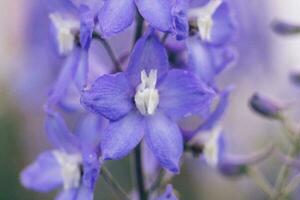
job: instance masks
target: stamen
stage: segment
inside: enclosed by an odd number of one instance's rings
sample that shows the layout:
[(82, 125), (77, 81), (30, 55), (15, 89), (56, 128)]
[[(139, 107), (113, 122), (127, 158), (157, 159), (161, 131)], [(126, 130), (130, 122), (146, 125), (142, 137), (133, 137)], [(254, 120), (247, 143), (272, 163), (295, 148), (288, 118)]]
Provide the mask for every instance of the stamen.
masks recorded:
[(148, 77), (146, 73), (144, 69), (141, 73), (141, 83), (137, 86), (136, 93), (134, 98), (137, 109), (139, 110), (142, 115), (153, 115), (155, 112), (159, 102), (159, 97), (158, 90), (155, 88), (157, 80), (157, 70), (150, 70), (149, 76)]
[(74, 32), (80, 28), (80, 24), (79, 21), (72, 19), (67, 19), (63, 17), (57, 13), (53, 13), (49, 15), (49, 16), (53, 24), (56, 29), (57, 33), (57, 38), (59, 53), (63, 55), (68, 53), (73, 50), (75, 43), (75, 34)]
[(216, 167), (219, 161), (219, 153), (220, 149), (219, 146), (219, 142), (221, 134), (221, 127), (217, 127), (213, 129), (210, 137), (207, 141), (204, 146), (204, 156), (206, 160), (211, 166)]
[(61, 173), (63, 180), (64, 189), (67, 190), (67, 189), (76, 188), (80, 186), (80, 182), (81, 176), (80, 166), (82, 163), (82, 158), (80, 154), (68, 154), (64, 152), (56, 150), (55, 151), (54, 149), (53, 154), (57, 160), (61, 168)]
[(220, 0), (210, 0), (208, 4), (202, 7), (193, 9), (189, 12), (189, 17), (194, 18), (196, 18), (200, 37), (204, 40), (206, 41), (210, 41), (211, 39), (211, 31), (213, 27), (214, 23), (212, 17), (212, 16), (220, 5), (221, 5), (222, 1)]

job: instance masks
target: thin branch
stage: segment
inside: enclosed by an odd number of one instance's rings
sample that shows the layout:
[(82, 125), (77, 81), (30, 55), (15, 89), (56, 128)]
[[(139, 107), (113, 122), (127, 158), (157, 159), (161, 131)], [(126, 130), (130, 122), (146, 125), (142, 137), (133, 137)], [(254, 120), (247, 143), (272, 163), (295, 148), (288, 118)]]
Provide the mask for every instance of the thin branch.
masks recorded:
[(103, 165), (102, 168), (102, 176), (107, 184), (109, 185), (114, 192), (116, 192), (116, 193), (120, 200), (130, 200), (130, 199), (127, 194), (123, 189), (117, 182), (113, 177), (111, 173), (110, 173), (108, 169), (106, 169)]

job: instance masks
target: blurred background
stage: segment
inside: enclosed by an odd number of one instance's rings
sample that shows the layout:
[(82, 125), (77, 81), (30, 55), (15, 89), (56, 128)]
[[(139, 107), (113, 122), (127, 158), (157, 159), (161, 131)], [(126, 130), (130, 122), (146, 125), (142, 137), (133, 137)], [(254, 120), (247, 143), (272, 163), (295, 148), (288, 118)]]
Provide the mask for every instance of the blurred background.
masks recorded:
[[(20, 185), (19, 178), (20, 171), (33, 160), (42, 151), (50, 147), (46, 139), (43, 129), (43, 113), (42, 106), (59, 67), (60, 61), (55, 59), (48, 49), (53, 47), (49, 38), (49, 21), (47, 16), (40, 0), (0, 0), (0, 131), (0, 200), (26, 200), (53, 199), (55, 192), (51, 194), (41, 194), (26, 190)], [(222, 124), (226, 133), (225, 137), (230, 153), (246, 154), (254, 151), (273, 141), (284, 146), (285, 140), (281, 134), (281, 127), (273, 121), (264, 119), (254, 114), (249, 108), (248, 99), (256, 90), (286, 101), (297, 101), (300, 96), (300, 88), (293, 85), (289, 80), (290, 71), (300, 70), (300, 36), (282, 37), (274, 34), (270, 27), (272, 20), (281, 19), (293, 23), (300, 24), (300, 0), (256, 0), (248, 1), (232, 0), (239, 27), (239, 34), (234, 41), (239, 57), (235, 65), (225, 71), (219, 78), (219, 85), (224, 87), (232, 82), (236, 87), (230, 99), (230, 104)], [(266, 199), (263, 193), (247, 178), (227, 179), (211, 168), (192, 158), (186, 158), (181, 175), (174, 178), (174, 186), (180, 194), (181, 199), (188, 200), (197, 200), (201, 199), (214, 200), (229, 199), (236, 200), (259, 199)], [(116, 161), (109, 164), (111, 171), (128, 192), (131, 187), (129, 159), (121, 161)], [(269, 180), (273, 181), (279, 169), (279, 161), (272, 157), (259, 166)], [(115, 199), (114, 198), (102, 179), (97, 187), (96, 199), (103, 200)], [(297, 120), (300, 112), (293, 112), (293, 116)]]

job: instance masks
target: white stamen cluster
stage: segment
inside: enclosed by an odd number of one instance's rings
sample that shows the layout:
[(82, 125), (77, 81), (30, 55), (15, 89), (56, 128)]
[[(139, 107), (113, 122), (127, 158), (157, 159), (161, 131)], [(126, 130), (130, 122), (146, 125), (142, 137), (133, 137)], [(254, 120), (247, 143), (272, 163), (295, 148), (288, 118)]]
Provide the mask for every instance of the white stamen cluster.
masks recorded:
[(204, 146), (204, 155), (205, 159), (211, 166), (216, 167), (219, 161), (218, 159), (219, 151), (219, 140), (221, 132), (221, 127), (217, 127), (215, 128), (214, 128), (209, 138), (206, 142)]
[(215, 12), (222, 2), (222, 0), (210, 0), (208, 4), (202, 7), (193, 9), (189, 12), (189, 17), (192, 18), (196, 18), (200, 37), (205, 41), (210, 41), (211, 39), (211, 32), (214, 23), (212, 17)]
[(80, 28), (80, 24), (78, 20), (65, 18), (59, 14), (57, 13), (53, 13), (49, 15), (49, 16), (56, 30), (56, 41), (57, 39), (59, 53), (63, 55), (70, 53), (73, 49), (75, 45), (74, 41), (75, 39), (75, 32), (79, 30)]
[(158, 90), (155, 88), (157, 80), (157, 70), (150, 70), (149, 76), (148, 77), (146, 73), (144, 69), (141, 73), (141, 83), (137, 86), (136, 91), (134, 98), (137, 109), (139, 110), (142, 115), (153, 115), (155, 112), (159, 102), (159, 97)]
[(63, 180), (63, 185), (65, 190), (73, 188), (76, 188), (80, 186), (81, 175), (81, 171), (80, 166), (82, 163), (82, 158), (80, 154), (67, 154), (67, 153), (60, 151), (56, 150), (52, 152), (61, 167), (61, 173)]

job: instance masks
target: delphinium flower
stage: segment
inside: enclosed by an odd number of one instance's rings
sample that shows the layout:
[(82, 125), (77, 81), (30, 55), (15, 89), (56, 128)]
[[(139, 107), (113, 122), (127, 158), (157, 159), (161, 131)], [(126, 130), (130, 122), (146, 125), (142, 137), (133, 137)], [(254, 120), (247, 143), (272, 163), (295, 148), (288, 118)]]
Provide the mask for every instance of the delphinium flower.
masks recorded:
[(218, 126), (213, 129), (211, 133), (201, 133), (191, 141), (191, 146), (194, 146), (195, 149), (202, 149), (202, 157), (206, 163), (212, 167), (217, 170), (222, 174), (226, 176), (234, 177), (247, 174), (248, 167), (255, 165), (269, 157), (273, 151), (273, 145), (268, 145), (261, 149), (246, 155), (232, 155), (227, 152), (226, 147), (226, 143), (224, 139), (224, 132), (221, 127)]
[(49, 17), (51, 21), (53, 29), (53, 34), (59, 55), (63, 56), (65, 60), (60, 73), (48, 99), (48, 104), (55, 104), (59, 103), (66, 93), (73, 80), (80, 92), (86, 85), (88, 69), (88, 52), (92, 38), (92, 34), (97, 20), (96, 16), (97, 14), (97, 9), (93, 8), (99, 5), (91, 1), (81, 2), (75, 4), (68, 0), (56, 1), (47, 2), (47, 6), (49, 7)]
[(165, 49), (156, 36), (154, 30), (150, 28), (140, 40), (136, 43), (129, 62), (128, 69), (124, 72), (111, 75), (105, 75), (97, 79), (90, 89), (84, 92), (81, 99), (82, 104), (89, 110), (102, 115), (112, 121), (111, 122), (103, 137), (101, 145), (103, 159), (119, 159), (125, 156), (145, 138), (147, 144), (155, 156), (163, 167), (173, 172), (179, 172), (179, 160), (181, 156), (183, 147), (182, 135), (175, 121), (188, 114), (199, 113), (209, 105), (214, 94), (211, 90), (191, 73), (187, 71), (179, 70), (169, 70), (169, 65)]
[(49, 139), (55, 148), (40, 154), (35, 162), (28, 166), (21, 174), (21, 183), (27, 188), (41, 192), (48, 192), (61, 187), (63, 189), (57, 197), (57, 199), (65, 200), (88, 199), (92, 200), (95, 183), (100, 170), (100, 163), (98, 159), (99, 151), (98, 147), (100, 136), (99, 132), (98, 121), (89, 117), (84, 120), (83, 121), (76, 134), (70, 132), (63, 118), (57, 113), (47, 108), (47, 114), (45, 124), (45, 128)]
[(159, 0), (111, 0), (109, 1), (105, 1), (99, 12), (99, 26), (100, 32), (103, 37), (108, 37), (118, 33), (122, 31), (131, 25), (134, 21), (137, 11), (141, 14), (144, 19), (154, 28), (161, 31), (175, 34), (181, 39), (186, 38), (188, 30), (187, 21), (184, 19), (187, 14), (185, 9), (188, 5), (188, 1), (182, 0), (175, 1), (173, 0), (167, 0), (163, 1)]

